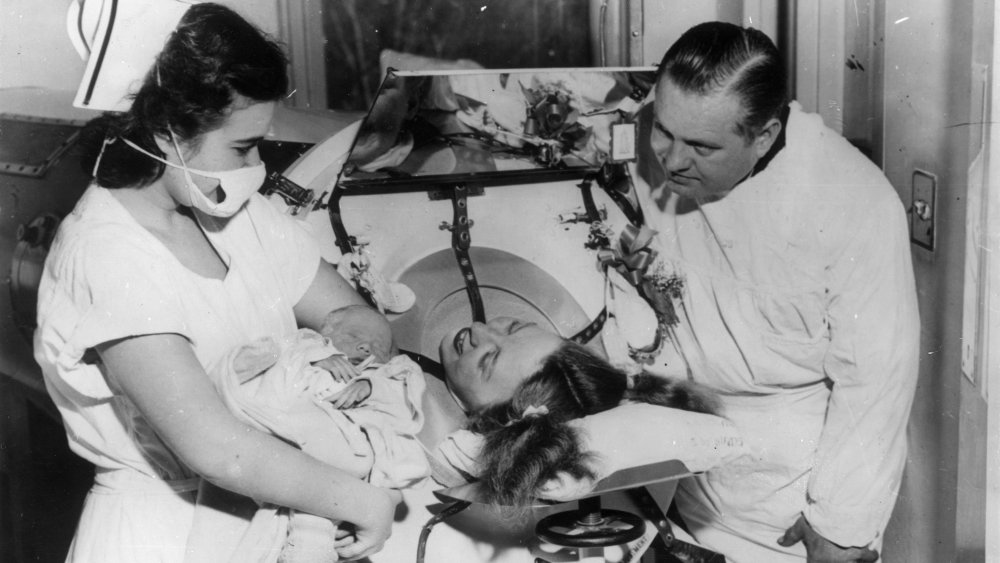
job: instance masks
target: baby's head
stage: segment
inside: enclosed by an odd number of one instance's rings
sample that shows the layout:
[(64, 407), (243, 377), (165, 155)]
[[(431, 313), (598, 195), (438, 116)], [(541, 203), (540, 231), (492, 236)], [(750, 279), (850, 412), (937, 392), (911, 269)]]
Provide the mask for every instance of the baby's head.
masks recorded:
[(366, 305), (351, 305), (329, 312), (320, 331), (322, 335), (330, 339), (334, 346), (355, 364), (373, 355), (378, 362), (384, 363), (399, 353), (393, 341), (390, 324), (386, 318), (376, 310)]

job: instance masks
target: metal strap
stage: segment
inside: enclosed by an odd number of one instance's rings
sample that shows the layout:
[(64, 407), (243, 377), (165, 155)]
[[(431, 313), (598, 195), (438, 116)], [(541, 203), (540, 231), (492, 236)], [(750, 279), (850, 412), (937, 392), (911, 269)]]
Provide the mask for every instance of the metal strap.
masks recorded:
[[(622, 180), (628, 180), (625, 184), (631, 191), (633, 184), (628, 175), (628, 168), (622, 165), (613, 166), (605, 164), (596, 176), (598, 183), (622, 211), (630, 223), (638, 227), (644, 223), (644, 219), (641, 209), (632, 205), (625, 192), (619, 191), (618, 187)], [(571, 338), (574, 342), (585, 343), (595, 337), (602, 329), (607, 317), (607, 311), (605, 307), (590, 324)], [(593, 177), (587, 177), (578, 186), (581, 190), (585, 210), (591, 223), (601, 220), (593, 198), (591, 187)], [(658, 330), (657, 341), (654, 345), (658, 348), (660, 340), (660, 335)], [(638, 287), (641, 294), (642, 287)]]
[(653, 523), (663, 544), (659, 546), (654, 545), (653, 555), (656, 561), (662, 561), (666, 563), (726, 563), (726, 558), (722, 555), (702, 547), (693, 545), (676, 538), (672, 530), (671, 519), (683, 526), (682, 521), (678, 520), (679, 514), (676, 509), (676, 505), (672, 503), (669, 508), (666, 515), (661, 511), (658, 504), (645, 485), (628, 490), (628, 494), (635, 502), (644, 517)]
[[(598, 183), (621, 210), (630, 223), (638, 227), (644, 224), (644, 218), (641, 208), (633, 205), (627, 194), (634, 190), (634, 184), (631, 180), (627, 167), (623, 164), (605, 164), (598, 173), (597, 178)], [(626, 190), (619, 189), (620, 186), (626, 186)]]
[(482, 322), (486, 321), (483, 302), (469, 252), (471, 245), (470, 224), (467, 207), (467, 186), (462, 183), (453, 188), (452, 193), (453, 212), (452, 237), (452, 248), (464, 280), (468, 297), (472, 311), (472, 321)]
[(584, 178), (582, 182), (577, 186), (581, 189), (581, 194), (584, 204), (584, 208), (587, 216), (588, 222), (593, 223), (601, 220), (601, 216), (596, 206), (591, 189), (593, 179), (592, 175)]
[[(329, 200), (328, 209), (332, 229), (335, 236), (335, 242), (342, 255), (350, 254), (354, 252), (354, 247), (356, 244), (356, 239), (348, 234), (344, 225), (340, 208), (340, 194), (335, 189)], [(356, 290), (366, 302), (373, 307), (379, 308), (371, 292), (358, 283)]]
[(328, 204), (328, 211), (337, 246), (342, 254), (347, 254), (352, 253), (355, 240), (348, 234), (344, 225), (340, 208), (340, 204), (341, 194), (335, 189), (330, 198)]
[(438, 362), (417, 352), (403, 349), (400, 349), (400, 353), (405, 354), (419, 366), (423, 372), (430, 374), (444, 380), (445, 376), (443, 366)]
[(602, 329), (607, 317), (607, 311), (605, 307), (600, 312), (586, 327), (570, 338), (570, 340), (580, 344), (585, 344), (594, 338)]
[[(593, 176), (587, 176), (578, 186), (580, 189), (588, 222), (592, 224), (602, 219), (594, 201), (591, 188), (593, 180)], [(602, 329), (607, 317), (607, 313), (606, 309), (602, 309), (600, 313), (585, 327), (570, 338), (574, 342), (581, 344), (585, 344), (594, 338)]]

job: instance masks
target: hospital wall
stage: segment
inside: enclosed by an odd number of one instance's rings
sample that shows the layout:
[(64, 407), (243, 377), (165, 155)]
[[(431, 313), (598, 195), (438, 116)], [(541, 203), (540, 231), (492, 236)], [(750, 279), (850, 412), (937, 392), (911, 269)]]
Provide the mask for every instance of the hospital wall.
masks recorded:
[[(77, 0), (4, 0), (0, 5), (0, 88), (21, 87), (37, 87), (58, 90), (75, 90), (84, 71), (84, 62), (72, 47), (66, 28), (66, 16), (69, 5)], [(275, 0), (214, 0), (218, 3), (233, 6), (263, 29), (273, 34), (277, 31), (278, 20)]]
[(973, 70), (976, 63), (990, 64), (992, 54), (994, 0), (952, 2), (941, 0), (886, 0), (874, 40), (881, 52), (882, 100), (881, 156), (883, 168), (908, 208), (912, 203), (913, 172), (919, 169), (937, 176), (938, 192), (934, 251), (912, 245), (922, 324), (920, 376), (910, 427), (910, 455), (898, 503), (886, 539), (885, 562), (932, 563), (957, 561), (984, 562), (986, 477), (986, 403), (980, 391), (983, 373), (972, 372), (970, 379), (962, 373), (963, 313), (963, 289), (966, 253), (965, 245), (970, 164), (978, 151), (979, 126), (989, 118), (981, 113), (976, 94), (983, 87)]

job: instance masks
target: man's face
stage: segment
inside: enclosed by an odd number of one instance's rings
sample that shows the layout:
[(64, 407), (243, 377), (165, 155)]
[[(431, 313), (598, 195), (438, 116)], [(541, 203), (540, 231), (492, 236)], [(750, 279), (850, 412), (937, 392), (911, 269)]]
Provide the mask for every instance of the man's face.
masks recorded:
[(677, 194), (700, 201), (713, 201), (723, 197), (752, 172), (755, 164), (769, 149), (773, 141), (769, 130), (749, 142), (737, 133), (736, 125), (744, 112), (736, 95), (725, 93), (703, 95), (682, 91), (664, 76), (657, 84), (654, 105), (654, 121), (651, 136), (651, 145), (666, 174), (666, 187)]

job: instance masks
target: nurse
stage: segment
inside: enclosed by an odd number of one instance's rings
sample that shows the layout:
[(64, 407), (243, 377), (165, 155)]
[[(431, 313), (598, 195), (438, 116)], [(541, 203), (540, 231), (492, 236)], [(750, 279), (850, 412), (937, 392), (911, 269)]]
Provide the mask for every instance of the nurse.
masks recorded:
[[(235, 419), (223, 404), (205, 372), (229, 350), (263, 337), (279, 338), (300, 326), (319, 329), (327, 312), (361, 300), (319, 253), (315, 241), (256, 192), (265, 176), (257, 145), (268, 133), (277, 102), (287, 93), (286, 59), (278, 46), (230, 9), (209, 3), (192, 5), (166, 43), (125, 114), (106, 114), (87, 125), (84, 163), (95, 179), (61, 226), (46, 263), (41, 285), (35, 351), (50, 394), (61, 413), (72, 450), (96, 465), (95, 484), (87, 498), (67, 561), (185, 561), (199, 485), (207, 482), (236, 495), (220, 519), (239, 517), (241, 508), (256, 508), (250, 498), (348, 523), (354, 533), (337, 538), (340, 558), (355, 559), (376, 552), (388, 537), (397, 498)], [(192, 559), (230, 560), (224, 549), (239, 538), (219, 537), (206, 540), (220, 557), (187, 552)]]
[(905, 212), (896, 192), (876, 165), (797, 103), (786, 102), (787, 83), (777, 48), (762, 32), (715, 21), (690, 28), (665, 54), (658, 71), (650, 142), (663, 172), (663, 181), (646, 194), (645, 209), (667, 264), (684, 280), (684, 293), (672, 303), (680, 319), (653, 369), (699, 381), (720, 392), (726, 416), (740, 426), (755, 454), (682, 483), (675, 498), (687, 526), (698, 541), (735, 562), (874, 561), (895, 502), (906, 458), (906, 428), (918, 374), (919, 319)]

